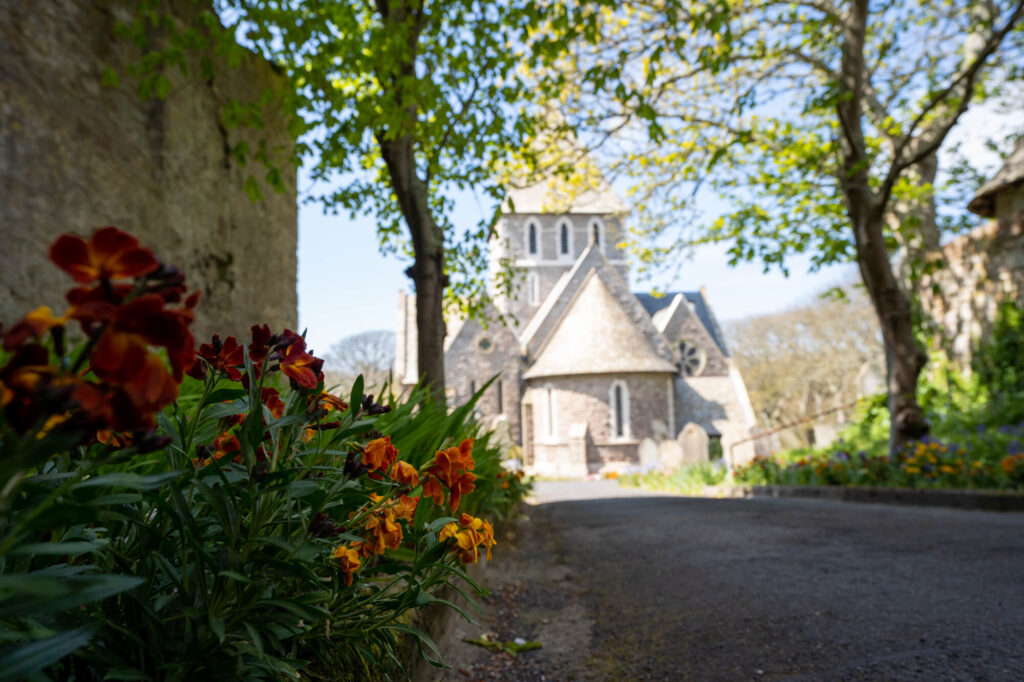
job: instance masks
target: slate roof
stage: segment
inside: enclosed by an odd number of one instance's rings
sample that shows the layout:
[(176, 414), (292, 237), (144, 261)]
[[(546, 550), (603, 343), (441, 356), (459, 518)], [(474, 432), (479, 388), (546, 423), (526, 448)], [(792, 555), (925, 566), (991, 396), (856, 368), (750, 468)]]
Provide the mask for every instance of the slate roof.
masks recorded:
[(1012, 186), (1024, 182), (1024, 135), (1018, 141), (1016, 147), (1000, 170), (989, 180), (983, 184), (968, 205), (969, 210), (981, 216), (990, 218), (995, 217), (995, 197), (1002, 191)]
[(642, 327), (636, 324), (621, 301), (612, 292), (599, 271), (592, 270), (583, 283), (578, 293), (542, 347), (537, 358), (523, 377), (527, 379), (550, 376), (635, 372), (676, 373), (676, 366), (663, 357), (653, 345)]
[(682, 294), (709, 333), (724, 355), (729, 356), (729, 352), (723, 334), (708, 305), (706, 300), (700, 291), (681, 291), (677, 292), (668, 292), (661, 296), (655, 296), (649, 293), (633, 293), (647, 312), (653, 317), (660, 311), (669, 307), (678, 294)]

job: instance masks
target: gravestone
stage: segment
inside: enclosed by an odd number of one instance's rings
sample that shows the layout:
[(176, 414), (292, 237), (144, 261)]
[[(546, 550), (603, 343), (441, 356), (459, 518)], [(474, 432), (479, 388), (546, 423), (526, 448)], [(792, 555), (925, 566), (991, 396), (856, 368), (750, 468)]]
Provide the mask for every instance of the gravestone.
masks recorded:
[(678, 469), (683, 463), (683, 451), (682, 446), (677, 440), (664, 440), (658, 445), (659, 463), (661, 468), (664, 473), (670, 473)]
[(690, 422), (683, 429), (679, 436), (682, 452), (682, 461), (686, 464), (693, 465), (707, 462), (709, 458), (709, 437), (705, 429), (698, 424)]
[(658, 466), (659, 462), (659, 449), (657, 444), (652, 438), (644, 438), (640, 443), (638, 448), (639, 458), (639, 466), (646, 471)]

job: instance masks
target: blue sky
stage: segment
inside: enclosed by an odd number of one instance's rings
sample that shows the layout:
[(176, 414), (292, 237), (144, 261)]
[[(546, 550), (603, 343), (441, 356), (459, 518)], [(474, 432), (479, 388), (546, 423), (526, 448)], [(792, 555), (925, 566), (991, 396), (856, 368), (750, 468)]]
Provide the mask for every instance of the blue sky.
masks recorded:
[[(321, 353), (346, 336), (364, 331), (395, 328), (398, 290), (412, 291), (410, 282), (402, 273), (409, 263), (394, 256), (383, 256), (379, 253), (373, 220), (365, 217), (325, 216), (318, 204), (299, 204), (299, 329), (307, 329), (310, 346)], [(663, 278), (653, 280), (660, 288), (692, 290), (704, 286), (720, 322), (783, 310), (806, 301), (824, 289), (858, 279), (854, 266), (832, 267), (809, 275), (807, 257), (789, 260), (790, 274), (788, 278), (775, 271), (766, 274), (758, 263), (746, 263), (730, 268), (724, 246), (701, 247), (673, 281)], [(988, 134), (1024, 128), (1024, 113), (1017, 112), (1012, 116), (1001, 116), (982, 110), (972, 110), (953, 133), (953, 139), (962, 141), (964, 153), (978, 166), (994, 173), (999, 159), (984, 148), (984, 138), (971, 132), (981, 130)], [(471, 194), (456, 201), (455, 222), (460, 225), (473, 225), (480, 219), (482, 206)], [(647, 283), (633, 289), (649, 290), (652, 285)]]

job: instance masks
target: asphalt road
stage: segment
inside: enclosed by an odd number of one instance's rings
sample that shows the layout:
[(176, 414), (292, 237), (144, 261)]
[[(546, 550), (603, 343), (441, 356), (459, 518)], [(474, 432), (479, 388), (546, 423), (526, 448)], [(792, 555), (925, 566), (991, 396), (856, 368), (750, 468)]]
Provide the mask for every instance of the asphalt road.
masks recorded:
[[(444, 679), (570, 680), (1024, 680), (1024, 514), (777, 499), (717, 500), (634, 494), (607, 481), (593, 482), (545, 482), (538, 484), (534, 501), (483, 575), (494, 592), (483, 611), (482, 628), (464, 625), (448, 636), (443, 648), (454, 669)], [(462, 644), (462, 636), (477, 636), (486, 629), (501, 639), (539, 640), (544, 647), (512, 658)]]

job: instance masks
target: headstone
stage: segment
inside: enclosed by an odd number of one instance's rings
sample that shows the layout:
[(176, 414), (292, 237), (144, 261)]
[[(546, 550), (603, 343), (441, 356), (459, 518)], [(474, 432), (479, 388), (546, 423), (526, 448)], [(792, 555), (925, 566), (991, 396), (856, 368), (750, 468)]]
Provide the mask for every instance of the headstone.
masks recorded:
[(658, 445), (659, 462), (661, 469), (664, 473), (670, 473), (678, 469), (684, 463), (682, 446), (677, 440), (664, 440)]
[(638, 448), (639, 460), (639, 464), (640, 468), (646, 471), (658, 466), (659, 462), (659, 449), (657, 444), (652, 438), (644, 438), (640, 443)]
[(698, 424), (690, 422), (683, 429), (679, 436), (679, 442), (681, 446), (683, 463), (690, 465), (703, 463), (709, 461), (709, 437), (705, 429)]
[(668, 428), (664, 421), (657, 419), (651, 419), (651, 431), (653, 438), (657, 441), (672, 437), (668, 432)]

